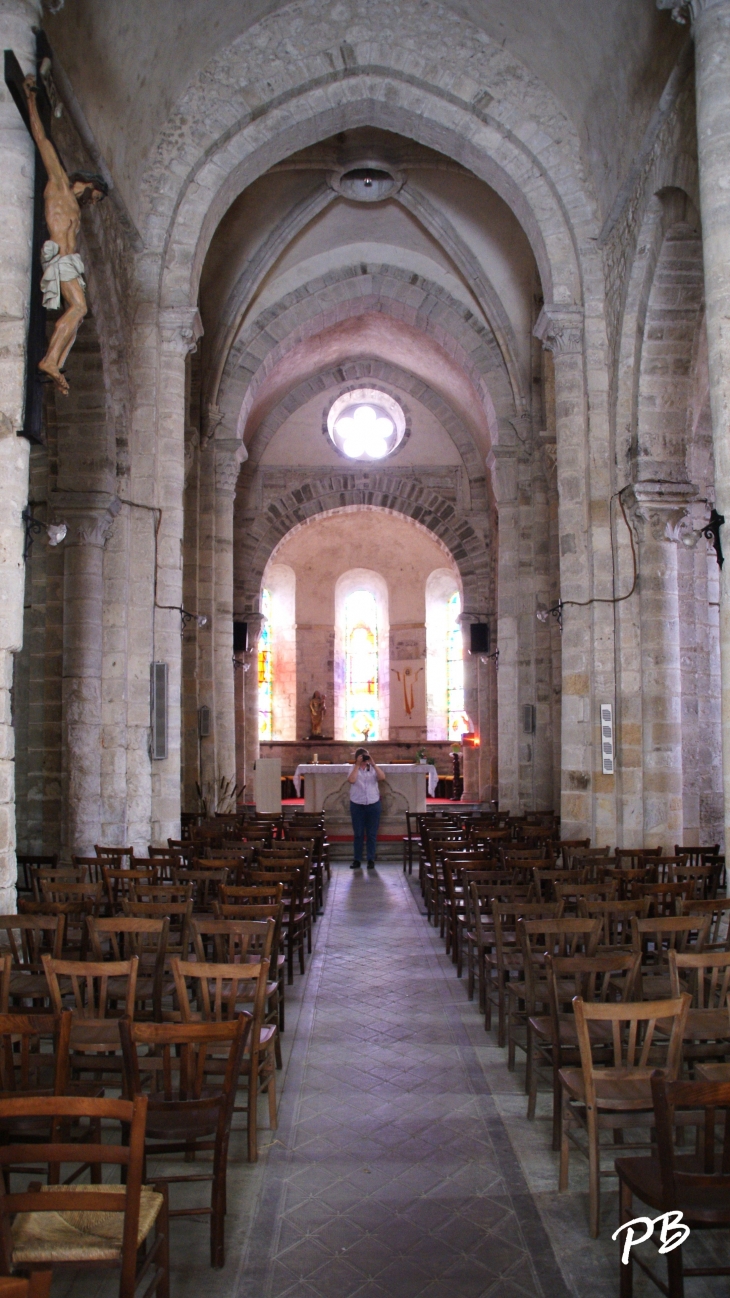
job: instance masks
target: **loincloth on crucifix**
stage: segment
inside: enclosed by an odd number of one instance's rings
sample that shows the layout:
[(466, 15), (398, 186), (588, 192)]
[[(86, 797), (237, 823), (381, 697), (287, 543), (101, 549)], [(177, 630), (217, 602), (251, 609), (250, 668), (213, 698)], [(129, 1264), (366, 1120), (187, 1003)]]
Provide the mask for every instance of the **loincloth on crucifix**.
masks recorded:
[(58, 244), (51, 240), (46, 240), (42, 246), (41, 257), (43, 272), (41, 280), (41, 288), (43, 295), (43, 306), (49, 310), (58, 310), (62, 307), (61, 283), (76, 279), (80, 281), (81, 288), (85, 290), (86, 286), (83, 276), (85, 268), (81, 257), (78, 253), (61, 254)]

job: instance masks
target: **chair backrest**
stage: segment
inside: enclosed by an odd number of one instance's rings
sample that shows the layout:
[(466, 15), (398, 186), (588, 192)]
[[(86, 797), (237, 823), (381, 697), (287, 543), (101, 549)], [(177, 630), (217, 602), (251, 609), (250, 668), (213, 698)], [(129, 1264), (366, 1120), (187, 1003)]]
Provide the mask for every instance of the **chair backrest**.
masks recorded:
[(152, 885), (148, 885), (144, 883), (134, 883), (127, 899), (134, 904), (147, 903), (170, 903), (175, 905), (186, 904), (193, 899), (193, 884), (189, 883), (177, 885), (173, 883)]
[[(596, 1079), (604, 1068), (593, 1062), (590, 1031), (591, 1023), (611, 1024), (611, 1035), (605, 1042), (612, 1054), (611, 1068), (621, 1070), (621, 1076), (635, 1069), (648, 1070), (659, 1066), (671, 1080), (676, 1079), (681, 1062), (682, 1040), (690, 1002), (688, 994), (680, 997), (646, 1002), (590, 1003), (577, 996), (573, 1001), (587, 1109), (596, 1110)], [(671, 1019), (671, 1030), (667, 1035), (666, 1026)], [(661, 1026), (660, 1034), (656, 1032), (658, 1022)]]
[(260, 920), (201, 916), (193, 918), (193, 941), (197, 959), (202, 963), (207, 963), (209, 956), (206, 947), (213, 947), (213, 960), (218, 963), (234, 964), (240, 962), (258, 963), (262, 959), (271, 960), (272, 947), (277, 926), (273, 919)]
[[(106, 1184), (78, 1186), (74, 1206), (90, 1213), (123, 1213), (120, 1292), (131, 1294), (135, 1292), (140, 1205), (143, 1173), (147, 1096), (141, 1096), (131, 1102), (117, 1099), (60, 1096), (40, 1097), (19, 1096), (0, 1100), (0, 1121), (16, 1123), (25, 1119), (46, 1119), (61, 1138), (33, 1145), (33, 1163), (48, 1164), (49, 1172), (61, 1162), (77, 1165), (74, 1177), (88, 1164), (118, 1165), (125, 1170), (123, 1187)], [(0, 1270), (8, 1275), (12, 1268), (11, 1220), (16, 1213), (69, 1212), (69, 1186), (50, 1185), (27, 1189), (19, 1193), (6, 1193), (4, 1173), (0, 1178)], [(125, 1143), (71, 1142), (63, 1138), (70, 1122), (84, 1118), (105, 1125), (112, 1122), (121, 1124)], [(5, 1168), (17, 1161), (17, 1145), (0, 1146), (0, 1167)]]
[[(727, 1225), (730, 1219), (730, 1081), (718, 1082), (690, 1081), (670, 1079), (658, 1072), (651, 1077), (657, 1148), (663, 1200), (667, 1207), (676, 1207), (681, 1201), (696, 1202), (702, 1205), (702, 1221), (708, 1225)], [(700, 1168), (691, 1171), (676, 1162), (674, 1120), (676, 1107), (693, 1111), (704, 1110), (703, 1136)], [(715, 1123), (717, 1111), (725, 1109), (724, 1135), (719, 1171), (716, 1165)]]
[(615, 856), (619, 868), (641, 868), (644, 862), (649, 858), (662, 856), (663, 848), (660, 846), (655, 848), (643, 848), (639, 849), (621, 848), (616, 847)]
[(682, 855), (686, 857), (688, 866), (695, 866), (704, 864), (704, 858), (708, 856), (717, 856), (720, 850), (720, 844), (718, 843), (713, 845), (709, 845), (704, 847), (695, 845), (687, 846), (675, 844), (674, 851), (676, 855)]
[[(730, 952), (679, 952), (670, 949), (668, 957), (672, 995), (676, 997), (687, 991), (692, 997), (692, 1004), (697, 1009), (730, 1010)], [(727, 1025), (730, 1031), (730, 1018)]]
[(154, 902), (124, 901), (123, 906), (124, 914), (130, 917), (169, 920), (169, 927), (167, 939), (167, 954), (177, 954), (187, 959), (190, 945), (190, 933), (193, 910), (192, 898), (187, 900), (172, 903), (166, 902)]
[(577, 908), (581, 900), (600, 900), (606, 902), (616, 901), (617, 895), (617, 885), (613, 883), (591, 883), (587, 882), (575, 883), (556, 881), (553, 886), (554, 894), (556, 899), (565, 901), (566, 906), (571, 905)]
[(89, 926), (92, 952), (97, 963), (110, 958), (118, 963), (135, 955), (139, 957), (141, 963), (156, 963), (164, 960), (169, 930), (169, 915), (159, 918), (123, 916), (116, 916), (109, 918), (89, 918), (87, 922)]
[(260, 885), (238, 886), (222, 885), (220, 891), (221, 902), (226, 905), (234, 904), (239, 906), (252, 905), (279, 905), (283, 897), (283, 883), (273, 883), (269, 885)]
[[(183, 1023), (191, 1022), (200, 1016), (205, 1022), (235, 1019), (239, 1011), (237, 1007), (242, 1003), (251, 1011), (253, 1019), (250, 1040), (251, 1052), (258, 1050), (265, 1011), (269, 962), (266, 958), (256, 964), (184, 962), (173, 956), (171, 963), (179, 1009)], [(192, 1003), (188, 988), (188, 980), (194, 993)]]
[[(120, 1016), (118, 990), (114, 988), (114, 994), (110, 995), (109, 980), (127, 978), (124, 1006), (121, 1013), (133, 1017), (139, 960), (136, 955), (125, 961), (107, 961), (101, 962), (56, 960), (45, 954), (43, 962), (52, 1002), (55, 1013), (60, 1014), (64, 1008), (63, 1001), (64, 995), (59, 982), (61, 978), (69, 980), (74, 1003), (73, 1009), (77, 1017), (96, 1020)], [(111, 1005), (112, 1000), (116, 1002), (116, 1008)]]
[(709, 930), (710, 920), (705, 916), (698, 925), (698, 917), (686, 916), (668, 916), (664, 917), (632, 918), (632, 942), (634, 950), (642, 953), (645, 963), (659, 965), (664, 964), (669, 950), (685, 951), (691, 934), (697, 934), (693, 949), (701, 952)]
[(650, 903), (648, 898), (631, 900), (602, 900), (589, 896), (579, 898), (578, 913), (587, 918), (599, 918), (602, 923), (602, 931), (600, 941), (601, 946), (615, 948), (622, 947), (631, 948), (633, 943), (632, 918), (647, 918)]
[(719, 881), (718, 872), (713, 865), (686, 865), (672, 867), (669, 879), (673, 882), (693, 882), (694, 887), (690, 895), (697, 899), (710, 899), (715, 896)]
[(627, 1002), (632, 1000), (640, 967), (640, 956), (629, 951), (621, 953), (608, 953), (589, 955), (581, 953), (566, 958), (546, 953), (545, 962), (551, 993), (551, 1006), (556, 1017), (566, 1000), (566, 988), (572, 984), (571, 1003), (575, 996), (580, 996), (584, 1001), (604, 1003), (609, 1000)]
[(60, 1015), (11, 1013), (0, 1014), (0, 1089), (5, 1092), (18, 1092), (45, 1089), (57, 1095), (65, 1094), (68, 1085), (69, 1071), (69, 1047), (72, 1019), (71, 1011), (65, 1010)]
[(64, 932), (64, 916), (38, 915), (0, 915), (0, 952), (3, 948), (11, 954), (14, 968), (35, 974), (43, 971), (42, 956), (44, 950), (57, 958), (61, 957)]
[(690, 914), (710, 918), (710, 929), (704, 949), (730, 949), (730, 897), (718, 898), (712, 899), (683, 901), (681, 914), (686, 915)]
[[(139, 1023), (123, 1017), (119, 1025), (124, 1065), (124, 1084), (126, 1098), (135, 1098), (144, 1094), (148, 1095), (150, 1112), (173, 1106), (182, 1119), (185, 1111), (203, 1113), (206, 1109), (218, 1114), (218, 1137), (228, 1133), (233, 1112), (236, 1086), (246, 1045), (252, 1025), (252, 1016), (244, 1011), (228, 1021), (197, 1023)], [(219, 1080), (221, 1053), (228, 1046), (228, 1054), (222, 1086)], [(211, 1085), (209, 1061), (215, 1061), (217, 1082)]]
[(48, 882), (41, 880), (42, 902), (53, 904), (72, 904), (77, 903), (83, 907), (84, 903), (90, 902), (95, 913), (102, 901), (103, 891), (103, 883), (80, 883)]
[(588, 919), (581, 917), (540, 918), (530, 919), (520, 916), (517, 921), (517, 931), (525, 960), (532, 963), (546, 952), (562, 957), (580, 954), (593, 955), (599, 939), (602, 924), (599, 919)]
[(129, 898), (132, 894), (132, 889), (137, 885), (155, 886), (159, 879), (159, 871), (155, 869), (121, 868), (113, 868), (103, 865), (102, 874), (108, 902), (112, 909), (116, 909), (122, 898)]
[(42, 881), (51, 886), (56, 885), (63, 886), (70, 883), (82, 884), (90, 881), (90, 875), (85, 865), (73, 866), (64, 865), (53, 867), (32, 867), (30, 872), (32, 893), (36, 900), (40, 901), (42, 897)]
[(681, 883), (635, 883), (625, 889), (627, 897), (643, 896), (649, 898), (650, 904), (650, 914), (659, 917), (677, 916), (680, 912), (683, 902), (693, 890), (691, 882)]

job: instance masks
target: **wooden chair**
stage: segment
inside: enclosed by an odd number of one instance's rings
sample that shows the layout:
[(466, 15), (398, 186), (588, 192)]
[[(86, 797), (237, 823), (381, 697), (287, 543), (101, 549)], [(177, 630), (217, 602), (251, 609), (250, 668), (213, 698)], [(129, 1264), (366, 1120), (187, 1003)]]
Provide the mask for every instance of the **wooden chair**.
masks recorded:
[[(560, 1070), (570, 1064), (579, 1064), (578, 1043), (572, 1000), (577, 994), (587, 1001), (604, 1003), (608, 1000), (631, 1001), (639, 968), (639, 957), (631, 952), (572, 956), (566, 957), (553, 956), (548, 952), (545, 959), (549, 996), (549, 1015), (530, 1018), (531, 1037), (534, 1054), (530, 1072), (531, 1082), (528, 1098), (527, 1120), (534, 1119), (537, 1089), (537, 1070), (542, 1059), (551, 1068), (553, 1096), (552, 1147), (557, 1151), (560, 1147), (561, 1125), (561, 1093)], [(565, 1012), (566, 992), (570, 998), (570, 1010)]]
[[(209, 1207), (176, 1208), (170, 1211), (170, 1217), (210, 1215), (210, 1266), (220, 1269), (225, 1261), (226, 1176), (229, 1143), (237, 1083), (252, 1021), (249, 1014), (240, 1014), (229, 1022), (150, 1024), (123, 1019), (120, 1024), (126, 1097), (133, 1100), (147, 1096), (147, 1114), (144, 1159), (173, 1154), (184, 1154), (187, 1160), (200, 1153), (213, 1152), (212, 1173), (181, 1174), (157, 1177), (157, 1185), (211, 1181), (211, 1195)], [(215, 1055), (216, 1073), (211, 1077), (210, 1056)]]
[(687, 951), (690, 937), (696, 938), (692, 950), (701, 952), (709, 929), (709, 918), (705, 916), (703, 921), (698, 923), (699, 917), (677, 916), (655, 919), (651, 917), (644, 919), (632, 918), (632, 948), (643, 956), (638, 987), (640, 998), (653, 999), (671, 995), (671, 983), (668, 962), (669, 950)]
[(60, 1015), (66, 1006), (63, 1001), (69, 1001), (74, 1016), (71, 1031), (70, 1060), (72, 1073), (92, 1074), (97, 1079), (109, 1073), (114, 1079), (121, 1073), (119, 1021), (122, 1016), (134, 1017), (139, 959), (136, 955), (124, 961), (58, 961), (45, 954), (43, 960), (54, 1012)]
[[(273, 916), (258, 919), (249, 913), (245, 918), (217, 916), (213, 918), (199, 916), (193, 919), (192, 930), (196, 959), (203, 963), (210, 961), (232, 964), (239, 962), (258, 963), (263, 959), (268, 960), (270, 977), (268, 981), (265, 1020), (266, 1024), (280, 1025), (280, 994), (284, 979), (279, 977), (278, 948), (275, 944), (280, 925)], [(281, 1046), (278, 1031), (274, 1039), (276, 1066), (282, 1068)], [(255, 992), (251, 989), (248, 996), (252, 1000)]]
[[(690, 1231), (730, 1227), (730, 1082), (720, 1083), (677, 1081), (658, 1073), (650, 1078), (656, 1136), (656, 1152), (650, 1157), (620, 1157), (615, 1165), (620, 1187), (620, 1219), (622, 1224), (634, 1219), (633, 1198), (637, 1198), (657, 1216), (676, 1211)], [(634, 1249), (630, 1250), (627, 1262), (620, 1265), (620, 1298), (633, 1298), (633, 1265), (637, 1265), (668, 1298), (685, 1298), (684, 1279), (696, 1276), (730, 1276), (730, 1265), (711, 1266), (706, 1258), (701, 1267), (685, 1267), (681, 1245), (667, 1253), (667, 1283), (663, 1281)], [(674, 1144), (674, 1123), (678, 1107), (703, 1112), (703, 1141), (695, 1156), (676, 1155)], [(715, 1113), (725, 1109), (724, 1138), (718, 1170), (715, 1152)]]
[(4, 1276), (0, 1278), (0, 1298), (50, 1298), (50, 1290), (53, 1277), (52, 1270), (40, 1270), (31, 1273), (29, 1278)]
[(532, 919), (554, 919), (562, 915), (561, 903), (525, 903), (520, 900), (501, 901), (493, 900), (491, 904), (494, 933), (494, 949), (485, 959), (485, 1031), (491, 1031), (492, 1008), (496, 1008), (498, 1017), (498, 1043), (501, 1048), (506, 1042), (508, 986), (512, 975), (519, 977), (522, 973), (522, 953), (517, 935), (517, 921), (522, 916)]
[(563, 901), (566, 912), (571, 911), (575, 913), (579, 911), (580, 902), (594, 900), (609, 903), (614, 902), (617, 898), (617, 885), (613, 883), (575, 882), (554, 882), (553, 888), (555, 899)]
[(53, 917), (63, 922), (63, 945), (61, 955), (65, 958), (77, 958), (84, 959), (88, 950), (88, 931), (87, 918), (98, 913), (98, 904), (88, 897), (69, 902), (29, 901), (25, 899), (18, 899), (19, 912), (20, 916)]
[(167, 918), (169, 922), (167, 942), (167, 956), (177, 955), (187, 960), (190, 949), (193, 902), (190, 896), (187, 900), (180, 900), (175, 902), (163, 901), (146, 902), (135, 899), (123, 905), (124, 914), (132, 918), (161, 920)]
[(730, 991), (730, 952), (679, 952), (670, 948), (668, 955), (671, 993), (674, 998), (687, 991), (692, 998), (685, 1029), (683, 1055), (686, 1063), (693, 1065), (695, 1061), (730, 1058), (730, 1016), (728, 1012)]
[(691, 846), (675, 845), (674, 849), (675, 855), (681, 855), (687, 858), (687, 864), (692, 867), (704, 865), (706, 857), (716, 857), (720, 851), (720, 843), (706, 846)]
[(126, 847), (115, 847), (98, 845), (94, 845), (94, 851), (97, 859), (107, 864), (112, 868), (122, 868), (126, 862), (127, 868), (134, 868), (134, 850), (132, 846)]
[[(132, 1102), (109, 1099), (52, 1096), (7, 1098), (0, 1099), (0, 1122), (40, 1118), (56, 1123), (62, 1131), (66, 1121), (84, 1119), (120, 1123), (128, 1141), (122, 1144), (101, 1143), (81, 1145), (55, 1140), (29, 1147), (33, 1160), (50, 1164), (91, 1162), (123, 1169), (125, 1185), (32, 1185), (21, 1193), (8, 1193), (0, 1176), (0, 1272), (7, 1276), (18, 1268), (29, 1271), (84, 1267), (119, 1270), (119, 1298), (133, 1298), (138, 1287), (145, 1282), (145, 1294), (156, 1293), (157, 1298), (169, 1298), (168, 1221), (166, 1187), (143, 1186), (144, 1135), (148, 1100), (143, 1096)], [(23, 1146), (0, 1146), (0, 1167), (16, 1162)]]
[(664, 849), (660, 846), (655, 848), (643, 848), (639, 849), (625, 848), (616, 848), (615, 853), (617, 868), (636, 869), (645, 868), (647, 862), (652, 858), (661, 857)]
[[(562, 916), (556, 919), (528, 919), (522, 916), (517, 919), (517, 939), (522, 955), (522, 976), (507, 984), (508, 1002), (507, 1025), (508, 1068), (514, 1071), (516, 1048), (524, 1049), (526, 1057), (525, 1091), (529, 1095), (532, 1088), (531, 1066), (534, 1055), (530, 1020), (538, 1014), (538, 1006), (549, 1012), (550, 991), (545, 963), (545, 953), (560, 957), (580, 954), (593, 955), (600, 935), (600, 921)], [(517, 1030), (525, 1026), (525, 1041), (521, 1040)]]
[[(135, 1018), (151, 1018), (157, 1021), (162, 1021), (162, 1002), (165, 995), (172, 995), (174, 985), (171, 980), (165, 986), (165, 968), (170, 920), (167, 915), (163, 918), (120, 916), (98, 919), (88, 918), (93, 959), (99, 964), (108, 959), (121, 963), (136, 955), (139, 961), (135, 992)], [(109, 983), (108, 994), (112, 997), (117, 993), (126, 996), (126, 986), (116, 986), (113, 980)]]
[(18, 1008), (25, 1007), (29, 1001), (31, 1009), (47, 1003), (49, 993), (42, 960), (44, 952), (61, 959), (64, 936), (64, 917), (56, 915), (2, 915), (0, 919), (0, 942), (11, 957), (12, 965), (8, 988), (9, 1000)]
[(175, 867), (172, 871), (174, 884), (179, 887), (180, 885), (191, 884), (193, 888), (193, 910), (198, 912), (209, 911), (217, 898), (220, 885), (227, 883), (229, 871), (226, 867), (219, 867), (209, 868), (203, 867), (195, 870), (187, 868), (182, 869)]
[(650, 903), (650, 916), (661, 918), (680, 915), (683, 905), (693, 890), (691, 882), (671, 883), (635, 884), (625, 890), (627, 899), (648, 898)]
[[(271, 919), (275, 925), (274, 936), (271, 949), (270, 974), (276, 978), (277, 988), (278, 1020), (279, 1034), (283, 1034), (285, 1027), (286, 963), (286, 956), (283, 951), (283, 930), (284, 908), (281, 902), (273, 904), (229, 904), (221, 902), (214, 904), (215, 918), (261, 922)], [(281, 1067), (280, 1044), (277, 1039), (277, 1067)], [(259, 891), (253, 889), (241, 891)]]
[(647, 918), (649, 909), (649, 899), (622, 901), (618, 900), (602, 901), (590, 896), (579, 898), (578, 913), (587, 918), (600, 918), (603, 926), (596, 953), (607, 953), (623, 949), (631, 950), (633, 942), (632, 918)]
[[(256, 1162), (258, 1157), (257, 1138), (257, 1097), (263, 1090), (267, 1092), (270, 1130), (277, 1127), (275, 1049), (276, 1026), (264, 1023), (268, 980), (269, 962), (265, 959), (257, 964), (207, 964), (199, 962), (183, 962), (175, 957), (171, 963), (176, 986), (178, 1006), (184, 1023), (196, 1021), (218, 1022), (237, 1017), (240, 1003), (252, 1012), (252, 1025), (241, 1069), (248, 1082), (247, 1120), (249, 1161)], [(188, 979), (194, 988), (192, 1002), (188, 989)]]
[(32, 876), (32, 870), (39, 868), (48, 868), (55, 869), (58, 865), (58, 854), (16, 853), (17, 871), (18, 869), (17, 888), (18, 892), (29, 894), (33, 893)]
[(67, 866), (43, 867), (34, 867), (30, 870), (32, 894), (34, 899), (40, 902), (42, 898), (42, 883), (45, 882), (50, 886), (57, 884), (61, 886), (68, 883), (76, 883), (81, 884), (90, 882), (90, 877), (85, 867), (81, 866)]
[[(600, 1131), (612, 1131), (615, 1144), (624, 1130), (651, 1127), (653, 1106), (650, 1079), (655, 1067), (661, 1067), (668, 1080), (675, 1081), (681, 1062), (682, 1041), (690, 998), (685, 994), (679, 998), (628, 1004), (589, 1004), (577, 996), (573, 1002), (581, 1063), (581, 1068), (560, 1069), (562, 1097), (559, 1191), (568, 1190), (570, 1143), (587, 1157), (589, 1166), (589, 1220), (591, 1238), (598, 1238), (600, 1222), (600, 1176), (613, 1174), (613, 1169), (604, 1171), (600, 1164)], [(596, 1024), (609, 1024), (612, 1061), (609, 1065), (594, 1065), (591, 1035)], [(658, 1021), (671, 1025), (668, 1032), (656, 1033)], [(586, 1133), (587, 1141), (585, 1147), (575, 1136), (578, 1131)]]
[(283, 903), (284, 907), (283, 928), (285, 934), (287, 969), (287, 980), (290, 986), (293, 982), (294, 952), (297, 951), (300, 972), (303, 976), (305, 969), (305, 943), (307, 927), (307, 916), (304, 900), (304, 881), (301, 870), (289, 871), (250, 871), (247, 875), (247, 886), (270, 886), (281, 883), (283, 890)]
[(121, 868), (112, 868), (102, 865), (102, 874), (108, 907), (110, 916), (116, 914), (121, 910), (121, 903), (125, 900), (131, 900), (137, 886), (156, 886), (159, 881), (159, 873), (157, 869)]
[(730, 950), (730, 897), (718, 898), (699, 901), (691, 900), (682, 903), (682, 915), (690, 914), (710, 918), (710, 929), (703, 950)]

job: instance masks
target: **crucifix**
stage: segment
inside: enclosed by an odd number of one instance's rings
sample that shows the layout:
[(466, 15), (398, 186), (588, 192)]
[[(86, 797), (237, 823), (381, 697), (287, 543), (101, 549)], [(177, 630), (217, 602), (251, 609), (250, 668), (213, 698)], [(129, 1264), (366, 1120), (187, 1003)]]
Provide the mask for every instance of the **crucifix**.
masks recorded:
[[(42, 442), (42, 382), (51, 381), (64, 396), (70, 390), (62, 370), (87, 310), (82, 260), (75, 249), (82, 207), (100, 202), (107, 192), (107, 185), (101, 176), (84, 172), (68, 174), (50, 137), (51, 105), (47, 94), (34, 76), (24, 76), (14, 52), (5, 49), (4, 60), (5, 82), (36, 145), (34, 197), (33, 252), (34, 271), (40, 261), (43, 267), (42, 279), (32, 278), (27, 348), (26, 393), (23, 435), (33, 442)], [(39, 76), (43, 76), (51, 52), (43, 32), (36, 32), (36, 59)], [(63, 306), (64, 310), (56, 322), (50, 342), (46, 347), (45, 310), (58, 310)], [(52, 85), (47, 73), (42, 79)]]

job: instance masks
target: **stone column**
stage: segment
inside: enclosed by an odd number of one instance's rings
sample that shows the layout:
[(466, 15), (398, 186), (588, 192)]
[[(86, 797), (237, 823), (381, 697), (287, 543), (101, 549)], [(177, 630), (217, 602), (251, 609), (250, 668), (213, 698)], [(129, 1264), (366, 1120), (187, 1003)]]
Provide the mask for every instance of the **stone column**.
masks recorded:
[[(552, 354), (554, 369), (558, 491), (559, 495), (560, 599), (582, 603), (592, 596), (587, 419), (583, 358), (583, 313), (581, 308), (547, 303), (542, 309), (533, 333)], [(592, 677), (592, 620), (590, 607), (569, 607), (564, 610), (562, 640), (561, 794), (561, 834), (566, 838), (594, 836)]]
[[(22, 645), (24, 575), (23, 553), (24, 529), (21, 515), (28, 498), (29, 443), (16, 434), (23, 424), (24, 400), (25, 352), (30, 288), (34, 174), (34, 147), (26, 128), (5, 86), (0, 101), (0, 152), (3, 164), (3, 182), (0, 194), (0, 339), (0, 575), (0, 911), (15, 910), (15, 788), (14, 743), (10, 699), (15, 655)], [(5, 0), (0, 13), (0, 47), (13, 49), (24, 71), (35, 70), (35, 39), (31, 27), (41, 21), (41, 4), (32, 0)]]
[(691, 484), (644, 481), (636, 483), (625, 496), (638, 541), (643, 775), (643, 837), (645, 846), (660, 846), (671, 854), (676, 844), (683, 842), (682, 696), (677, 569), (677, 526), (687, 513), (687, 505), (697, 492)]
[(223, 440), (215, 442), (215, 559), (214, 570), (213, 644), (215, 695), (214, 741), (215, 747), (216, 787), (220, 786), (220, 779), (236, 780), (236, 749), (233, 647), (233, 520), (236, 486), (240, 465), (240, 443), (236, 440)]
[(500, 808), (519, 815), (518, 656), (519, 581), (519, 507), (517, 485), (517, 460), (515, 447), (496, 445), (491, 449), (488, 461), (498, 514), (497, 629), (497, 644), (499, 648), (499, 668), (497, 673), (498, 725), (498, 799)]
[(103, 551), (114, 519), (120, 508), (120, 501), (101, 492), (83, 496), (54, 493), (54, 509), (69, 525), (64, 547), (62, 703), (63, 763), (63, 818), (62, 845), (67, 854), (93, 855), (94, 845), (101, 841), (101, 771), (102, 681)]
[(249, 648), (244, 656), (245, 666), (243, 689), (244, 693), (244, 754), (243, 775), (245, 783), (245, 802), (254, 803), (254, 764), (259, 755), (259, 715), (258, 692), (258, 652), (259, 640), (264, 621), (263, 615), (259, 613), (247, 613), (245, 617), (248, 625), (248, 638)]
[(159, 358), (155, 484), (156, 503), (160, 510), (160, 523), (157, 538), (156, 606), (154, 617), (155, 660), (168, 663), (168, 757), (152, 762), (151, 836), (155, 842), (179, 835), (181, 795), (181, 683), (182, 648), (181, 635), (183, 506), (185, 462), (186, 394), (185, 360), (188, 354), (194, 350), (203, 331), (199, 313), (195, 307), (168, 307), (161, 310), (159, 320), (160, 354)]
[[(730, 192), (728, 184), (728, 159), (730, 155), (730, 0), (692, 0), (687, 4), (663, 0), (659, 8), (671, 7), (680, 22), (691, 16), (694, 36), (698, 150), (709, 371), (715, 470), (716, 509), (728, 520), (722, 530), (723, 547), (730, 554), (730, 332), (727, 327), (730, 316)], [(722, 684), (722, 711), (726, 844), (730, 827), (730, 562), (725, 563), (721, 576), (720, 625)]]

